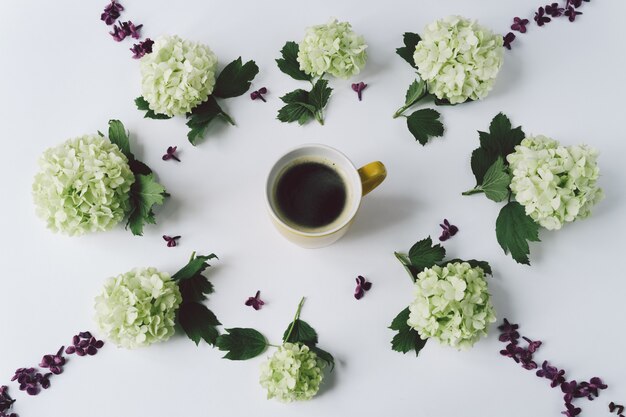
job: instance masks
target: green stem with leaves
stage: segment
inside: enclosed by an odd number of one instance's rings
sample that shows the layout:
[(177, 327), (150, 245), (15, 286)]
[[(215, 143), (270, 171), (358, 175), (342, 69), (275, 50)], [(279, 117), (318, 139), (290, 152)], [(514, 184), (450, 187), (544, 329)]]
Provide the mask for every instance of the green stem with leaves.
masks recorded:
[(298, 306), (296, 313), (292, 322), (289, 328), (289, 330), (284, 340), (288, 341), (290, 337), (296, 322), (299, 319), (301, 311), (302, 308), (305, 300), (305, 296), (304, 298), (303, 296)]

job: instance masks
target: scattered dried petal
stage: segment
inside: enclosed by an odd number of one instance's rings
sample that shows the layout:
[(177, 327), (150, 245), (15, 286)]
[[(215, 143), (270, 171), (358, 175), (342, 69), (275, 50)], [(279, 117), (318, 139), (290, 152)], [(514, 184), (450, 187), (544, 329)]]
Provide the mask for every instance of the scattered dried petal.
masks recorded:
[(519, 31), (521, 33), (526, 33), (527, 29), (526, 26), (529, 22), (529, 20), (527, 19), (522, 19), (518, 17), (514, 17), (514, 22), (511, 26), (511, 29), (515, 31)]
[(177, 240), (181, 238), (181, 236), (175, 236), (171, 237), (167, 235), (162, 235), (163, 239), (167, 242), (167, 247), (176, 247), (177, 245)]
[(166, 154), (162, 155), (162, 160), (166, 160), (173, 159), (179, 162), (180, 162), (180, 160), (176, 154), (177, 148), (177, 146), (169, 146), (167, 149)]
[(252, 306), (255, 310), (259, 310), (265, 303), (260, 297), (260, 290), (258, 290), (255, 295), (254, 297), (250, 297), (246, 300), (245, 305), (248, 306)]
[(357, 92), (359, 102), (360, 101), (362, 101), (362, 92), (367, 86), (368, 85), (363, 82), (358, 82), (360, 83), (353, 83), (351, 86), (352, 90), (356, 92)]

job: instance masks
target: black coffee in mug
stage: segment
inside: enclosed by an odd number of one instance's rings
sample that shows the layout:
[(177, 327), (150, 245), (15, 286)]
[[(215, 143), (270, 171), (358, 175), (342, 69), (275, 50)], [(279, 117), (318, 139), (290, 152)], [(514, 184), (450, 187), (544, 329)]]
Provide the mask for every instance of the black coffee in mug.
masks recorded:
[(303, 160), (294, 164), (286, 169), (279, 177), (275, 191), (275, 201), (278, 209), (287, 222), (292, 223), (296, 228), (317, 229), (330, 225), (338, 219), (344, 210), (347, 203), (347, 187), (345, 181), (332, 165), (310, 160)]

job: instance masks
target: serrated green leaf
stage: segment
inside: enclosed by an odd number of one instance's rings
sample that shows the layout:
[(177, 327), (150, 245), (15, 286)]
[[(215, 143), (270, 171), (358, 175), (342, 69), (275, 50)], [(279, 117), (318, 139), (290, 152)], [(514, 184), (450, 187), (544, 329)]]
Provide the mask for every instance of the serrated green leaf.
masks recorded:
[(510, 254), (518, 263), (530, 265), (528, 256), (530, 252), (528, 242), (536, 242), (540, 241), (538, 235), (539, 225), (531, 218), (525, 214), (524, 207), (514, 201), (509, 203), (502, 208), (496, 221), (496, 233), (497, 239), (504, 252)]
[(135, 99), (135, 103), (138, 109), (146, 112), (143, 118), (159, 119), (163, 120), (172, 118), (173, 117), (163, 114), (159, 114), (150, 109), (149, 104), (142, 96)]
[(418, 271), (411, 264), (410, 260), (407, 255), (398, 252), (394, 252), (395, 257), (397, 258), (404, 267), (407, 272), (410, 276), (413, 281), (415, 281), (416, 280)]
[(472, 268), (479, 267), (483, 270), (485, 274), (492, 275), (492, 270), (488, 262), (484, 261), (474, 260), (475, 259), (465, 260), (456, 258), (456, 259), (449, 260), (441, 263), (439, 265), (443, 267), (449, 263), (464, 262), (469, 263)]
[(498, 157), (485, 174), (481, 188), (487, 197), (493, 201), (498, 202), (504, 201), (509, 195), (509, 187), (511, 180), (511, 176), (507, 170), (502, 157)]
[(477, 186), (482, 185), (485, 174), (487, 171), (493, 164), (497, 158), (497, 155), (490, 152), (483, 148), (478, 148), (473, 151), (471, 159), (471, 167), (477, 182)]
[(288, 104), (291, 103), (309, 103), (309, 92), (305, 90), (301, 89), (297, 89), (286, 94), (280, 98), (283, 102)]
[(129, 166), (132, 172), (136, 175), (150, 175), (152, 172), (151, 168), (150, 168), (144, 163), (136, 159), (131, 159), (133, 160), (129, 160)]
[(121, 121), (117, 120), (109, 120), (109, 140), (119, 148), (122, 152), (129, 160), (129, 161), (135, 159), (130, 149), (130, 145), (129, 138), (124, 126)]
[(156, 181), (153, 174), (145, 175), (135, 175), (135, 181), (131, 187), (130, 192), (130, 197), (131, 209), (127, 223), (127, 227), (130, 227), (131, 231), (134, 235), (143, 235), (143, 228), (146, 223), (155, 224), (156, 222), (154, 217), (153, 208), (156, 205), (162, 205), (167, 194), (165, 188)]
[[(288, 326), (284, 333), (283, 338), (283, 342), (296, 343), (302, 343), (307, 345), (310, 347), (315, 346), (318, 342), (318, 336), (316, 332), (309, 324), (302, 320), (298, 319), (293, 322), (293, 329), (292, 327), (292, 323)], [(288, 334), (289, 338), (287, 339)], [(291, 329), (291, 333), (289, 333)]]
[(417, 67), (413, 58), (417, 44), (422, 40), (418, 34), (408, 32), (403, 34), (403, 40), (404, 46), (396, 49), (396, 53), (401, 57), (414, 68), (418, 68)]
[(421, 272), (423, 269), (431, 267), (444, 259), (446, 252), (442, 246), (438, 244), (433, 246), (431, 238), (429, 237), (417, 242), (412, 246), (409, 252), (409, 258), (412, 266), (416, 269), (417, 273)]
[(217, 97), (224, 98), (230, 98), (240, 96), (249, 90), (252, 81), (259, 72), (259, 68), (253, 60), (246, 62), (244, 65), (240, 56), (239, 58), (230, 63), (221, 71), (216, 80), (214, 89), (212, 94)]
[(191, 144), (195, 146), (199, 140), (203, 138), (210, 123), (217, 118), (221, 117), (229, 123), (234, 125), (234, 121), (232, 119), (219, 105), (212, 94), (205, 102), (194, 108), (192, 112), (186, 115), (188, 120), (186, 124), (190, 129), (187, 135)]
[(502, 156), (506, 165), (506, 156), (514, 151), (515, 146), (519, 145), (526, 135), (519, 126), (513, 129), (510, 121), (506, 115), (499, 113), (490, 123), (489, 133), (479, 131), (481, 147), (493, 156), (494, 162), (497, 156)]
[(225, 330), (229, 334), (222, 334), (217, 338), (216, 345), (221, 351), (226, 351), (225, 359), (236, 360), (245, 360), (253, 358), (263, 353), (268, 345), (267, 341), (263, 335), (255, 329), (247, 328), (230, 328)]
[(404, 353), (414, 350), (417, 357), (421, 350), (425, 345), (427, 339), (422, 339), (417, 331), (410, 327), (407, 323), (410, 313), (409, 307), (407, 307), (395, 317), (391, 324), (390, 329), (397, 331), (397, 333), (392, 340), (392, 350), (399, 352)]
[(420, 144), (425, 145), (431, 137), (438, 137), (443, 135), (444, 129), (443, 125), (439, 119), (440, 113), (433, 109), (421, 109), (414, 112), (409, 116), (407, 118), (407, 125), (409, 130)]
[(206, 277), (200, 274), (197, 274), (190, 278), (179, 282), (179, 288), (182, 296), (183, 302), (200, 302), (206, 300), (206, 295), (210, 294), (214, 292), (214, 286)]
[(312, 76), (301, 70), (297, 58), (299, 46), (296, 42), (288, 41), (281, 50), (282, 58), (276, 59), (279, 69), (286, 74), (297, 80), (306, 81), (312, 80)]
[(192, 257), (188, 263), (182, 268), (173, 275), (172, 276), (173, 281), (183, 281), (191, 278), (201, 273), (209, 267), (211, 266), (207, 261), (214, 259), (219, 259), (216, 255), (212, 253), (208, 255), (202, 255), (196, 256), (194, 252)]
[(405, 107), (411, 106), (421, 99), (427, 92), (425, 83), (419, 76), (409, 87), (406, 93), (405, 98)]
[(334, 357), (328, 352), (316, 346), (312, 346), (314, 347), (310, 347), (310, 350), (316, 353), (319, 359), (320, 359), (330, 366), (330, 371), (332, 372), (335, 366), (335, 364)]
[(290, 123), (296, 121), (301, 125), (305, 123), (313, 118), (315, 113), (315, 108), (311, 105), (304, 103), (297, 102), (287, 104), (280, 109), (276, 118), (282, 122)]
[(318, 79), (312, 88), (309, 94), (307, 103), (313, 106), (317, 111), (321, 111), (327, 104), (333, 88), (328, 87), (328, 81), (324, 79)]
[(194, 302), (192, 303), (182, 303), (178, 312), (178, 320), (188, 337), (198, 345), (201, 339), (205, 340), (209, 345), (214, 345), (219, 335), (219, 332), (216, 326), (221, 324), (216, 317), (215, 314), (204, 305), (199, 303)]

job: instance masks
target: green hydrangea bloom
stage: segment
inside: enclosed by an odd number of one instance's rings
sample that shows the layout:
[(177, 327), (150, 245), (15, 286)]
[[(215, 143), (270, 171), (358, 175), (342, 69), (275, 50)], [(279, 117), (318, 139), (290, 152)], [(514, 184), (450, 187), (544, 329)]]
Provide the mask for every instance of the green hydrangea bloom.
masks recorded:
[(96, 322), (101, 331), (106, 334), (108, 339), (117, 345), (126, 348), (131, 348), (147, 346), (157, 342), (166, 341), (174, 334), (174, 330), (176, 313), (182, 301), (182, 297), (177, 283), (171, 279), (170, 275), (159, 271), (154, 268), (137, 268), (126, 273), (108, 279), (101, 294), (95, 300)]
[(108, 139), (97, 135), (87, 135), (71, 139), (60, 145), (46, 150), (39, 161), (40, 170), (35, 176), (32, 191), (37, 214), (46, 221), (49, 228), (55, 232), (59, 231), (69, 235), (80, 235), (89, 232), (109, 230), (122, 220), (130, 209), (129, 196), (130, 188), (135, 179), (129, 167), (127, 158), (116, 145), (112, 144)]
[(305, 37), (300, 44), (297, 59), (300, 65), (300, 69), (308, 74), (318, 76), (327, 73), (345, 79), (358, 74), (365, 65), (367, 58), (365, 50), (367, 46), (363, 37), (356, 34), (352, 29), (349, 22), (339, 22), (334, 18), (326, 24), (309, 27), (306, 31)]
[(184, 115), (206, 100), (213, 91), (215, 83), (215, 73), (217, 66), (217, 57), (208, 46), (179, 38), (178, 36), (161, 36), (155, 42), (152, 53), (145, 55), (141, 60), (140, 65), (142, 80), (142, 96), (149, 104), (150, 109), (157, 113), (170, 116), (179, 115)]
[(458, 16), (450, 16), (428, 24), (421, 36), (422, 40), (418, 44), (414, 53), (414, 60), (421, 78), (427, 82), (429, 92), (435, 94), (437, 98), (449, 100), (451, 104), (462, 103), (469, 99), (476, 100), (486, 97), (492, 88), (503, 61), (503, 37), (481, 26), (474, 21)]
[(603, 198), (603, 193), (597, 184), (599, 169), (597, 165), (597, 150), (584, 145), (564, 147), (551, 138), (539, 135), (526, 137), (507, 158), (511, 168), (513, 176), (510, 187), (517, 201), (525, 207), (525, 213), (542, 226), (550, 230), (559, 230), (564, 223), (588, 217), (591, 213), (591, 207)]
[(267, 399), (275, 398), (282, 402), (309, 400), (318, 392), (323, 376), (323, 364), (318, 358), (317, 354), (309, 349), (306, 345), (299, 343), (285, 343), (261, 366), (260, 384), (267, 390)]
[(482, 336), (486, 336), (489, 324), (496, 321), (494, 309), (491, 303), (484, 272), (480, 267), (473, 267), (467, 262), (448, 263), (445, 267), (435, 266), (423, 270), (417, 277), (414, 287), (415, 300), (411, 304), (408, 325), (415, 329), (424, 338), (433, 338), (444, 344), (461, 349), (470, 348)]

